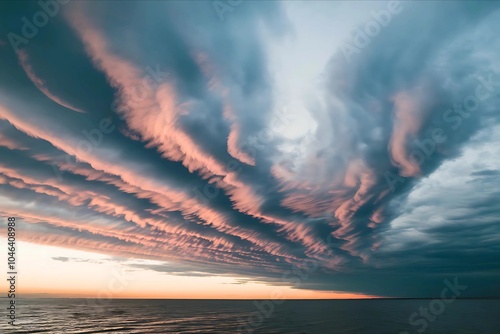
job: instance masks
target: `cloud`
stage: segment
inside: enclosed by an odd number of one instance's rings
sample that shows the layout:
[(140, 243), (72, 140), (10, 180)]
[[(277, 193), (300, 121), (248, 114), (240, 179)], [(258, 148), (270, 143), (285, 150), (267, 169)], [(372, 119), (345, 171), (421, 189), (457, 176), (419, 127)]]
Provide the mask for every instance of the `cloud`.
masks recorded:
[[(161, 261), (157, 263), (133, 263), (129, 266), (177, 275), (231, 275), (283, 286), (283, 274), (310, 261), (318, 266), (297, 288), (342, 291), (384, 296), (432, 296), (444, 278), (461, 274), (470, 286), (466, 293), (476, 296), (499, 295), (499, 288), (490, 283), (498, 279), (498, 192), (493, 185), (498, 184), (498, 101), (500, 85), (499, 41), (495, 33), (500, 12), (496, 3), (405, 3), (402, 11), (348, 63), (340, 48), (332, 54), (310, 96), (289, 98), (303, 100), (304, 109), (314, 126), (301, 138), (290, 127), (293, 111), (280, 110), (280, 86), (286, 79), (273, 69), (274, 46), (294, 36), (295, 23), (288, 18), (286, 2), (248, 3), (220, 21), (209, 2), (127, 2), (118, 7), (112, 2), (79, 2), (66, 5), (58, 18), (18, 52), (0, 47), (0, 64), (7, 74), (0, 81), (0, 213), (25, 221), (19, 237), (26, 241), (100, 252), (114, 257)], [(30, 7), (18, 4), (5, 17), (29, 11)], [(85, 261), (57, 256), (54, 261)], [(333, 30), (313, 38), (328, 39)], [(15, 29), (10, 22), (4, 29)]]
[(40, 78), (36, 75), (32, 67), (29, 63), (28, 56), (22, 50), (18, 54), (19, 61), (24, 70), (26, 74), (37, 88), (44, 94), (53, 101), (64, 107), (72, 110), (78, 112), (85, 112), (70, 105), (66, 102), (62, 100), (58, 97), (52, 94), (49, 89), (45, 86), (45, 82)]
[(72, 262), (80, 262), (89, 263), (102, 264), (103, 262), (103, 261), (87, 259), (76, 258), (60, 257), (52, 257), (51, 259), (55, 261), (67, 262), (71, 261)]

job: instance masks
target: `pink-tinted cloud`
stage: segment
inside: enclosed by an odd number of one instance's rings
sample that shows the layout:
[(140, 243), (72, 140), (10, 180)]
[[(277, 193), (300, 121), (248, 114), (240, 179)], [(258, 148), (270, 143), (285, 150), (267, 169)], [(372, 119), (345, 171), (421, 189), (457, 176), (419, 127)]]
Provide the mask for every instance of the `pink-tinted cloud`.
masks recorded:
[(26, 74), (36, 87), (46, 96), (53, 101), (62, 106), (69, 109), (77, 112), (84, 113), (84, 111), (75, 107), (64, 101), (60, 98), (54, 95), (46, 86), (45, 81), (39, 78), (36, 74), (32, 66), (29, 62), (29, 58), (25, 50), (19, 50), (17, 54), (19, 61)]

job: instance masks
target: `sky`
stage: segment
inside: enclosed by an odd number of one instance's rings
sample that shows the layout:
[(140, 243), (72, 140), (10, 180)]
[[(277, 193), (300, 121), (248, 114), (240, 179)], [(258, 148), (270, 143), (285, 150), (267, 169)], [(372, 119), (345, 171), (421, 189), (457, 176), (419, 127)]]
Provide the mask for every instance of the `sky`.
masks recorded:
[(16, 217), (20, 293), (29, 296), (71, 296), (127, 298), (321, 298), (430, 297), (439, 295), (449, 280), (465, 285), (462, 297), (499, 297), (500, 272), (500, 119), (499, 2), (230, 1), (101, 1), (47, 1), (0, 2), (0, 245), (7, 245), (7, 217)]

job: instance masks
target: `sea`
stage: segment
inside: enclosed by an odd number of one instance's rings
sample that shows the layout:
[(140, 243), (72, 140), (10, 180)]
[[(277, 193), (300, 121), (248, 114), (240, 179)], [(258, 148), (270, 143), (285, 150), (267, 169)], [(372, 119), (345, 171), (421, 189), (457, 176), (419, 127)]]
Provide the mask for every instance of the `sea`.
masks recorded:
[(113, 300), (71, 299), (17, 299), (15, 328), (9, 324), (9, 313), (7, 299), (1, 298), (0, 333), (53, 333), (57, 334), (124, 333), (196, 333), (233, 334), (237, 333), (296, 334), (382, 334), (445, 333), (450, 334), (475, 333), (500, 334), (500, 300), (483, 300), (465, 299), (449, 300), (445, 303), (439, 299), (315, 300), (173, 300), (137, 300), (117, 299)]

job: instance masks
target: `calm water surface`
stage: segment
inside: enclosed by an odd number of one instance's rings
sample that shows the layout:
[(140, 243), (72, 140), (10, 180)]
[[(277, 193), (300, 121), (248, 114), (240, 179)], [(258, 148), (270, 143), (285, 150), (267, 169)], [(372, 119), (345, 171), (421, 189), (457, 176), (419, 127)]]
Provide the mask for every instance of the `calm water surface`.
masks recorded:
[(274, 305), (272, 312), (265, 306), (264, 317), (252, 301), (176, 300), (121, 300), (105, 301), (102, 305), (96, 305), (95, 301), (82, 299), (18, 299), (17, 315), (19, 326), (14, 330), (7, 324), (6, 299), (0, 299), (2, 306), (0, 312), (1, 318), (0, 333), (54, 333), (58, 334), (75, 333), (210, 333), (218, 334), (243, 333), (266, 333), (273, 334), (284, 333), (297, 334), (301, 333), (336, 334), (350, 333), (354, 334), (415, 333), (426, 323), (427, 327), (422, 333), (447, 333), (451, 334), (472, 333), (500, 334), (500, 300), (457, 300), (445, 307), (444, 311), (431, 321), (419, 316), (413, 320), (419, 323), (412, 326), (409, 322), (410, 315), (421, 307), (428, 307), (431, 300), (341, 300), (319, 301), (285, 301), (279, 305)]

